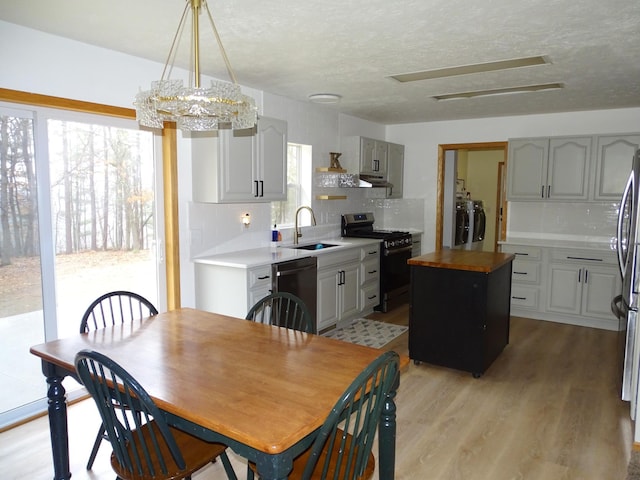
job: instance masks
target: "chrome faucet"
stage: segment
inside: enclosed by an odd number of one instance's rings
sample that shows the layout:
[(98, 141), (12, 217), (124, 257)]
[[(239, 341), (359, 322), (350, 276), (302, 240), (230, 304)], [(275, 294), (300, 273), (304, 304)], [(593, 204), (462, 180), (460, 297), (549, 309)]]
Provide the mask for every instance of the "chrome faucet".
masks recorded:
[(304, 209), (308, 210), (309, 211), (311, 215), (312, 225), (316, 225), (316, 221), (314, 213), (311, 207), (307, 206), (301, 206), (296, 210), (295, 217), (294, 240), (294, 244), (298, 244), (298, 240), (302, 235), (299, 230), (298, 223), (299, 212)]

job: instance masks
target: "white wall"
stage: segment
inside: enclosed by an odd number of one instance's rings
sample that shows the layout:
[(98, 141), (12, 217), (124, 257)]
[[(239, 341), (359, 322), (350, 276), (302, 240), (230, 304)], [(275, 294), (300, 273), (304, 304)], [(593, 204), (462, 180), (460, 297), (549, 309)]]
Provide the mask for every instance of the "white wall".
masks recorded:
[[(404, 191), (406, 200), (377, 200), (368, 198), (365, 190), (348, 190), (348, 201), (313, 201), (323, 228), (335, 230), (339, 213), (371, 209), (386, 227), (410, 227), (425, 231), (423, 253), (432, 250), (436, 244), (434, 235), (437, 187), (437, 144), (500, 141), (515, 137), (639, 131), (640, 108), (631, 109), (493, 118), (402, 125), (384, 126), (338, 113), (330, 107), (295, 101), (243, 87), (244, 92), (256, 98), (260, 113), (287, 120), (290, 141), (313, 145), (313, 167), (329, 165), (329, 151), (341, 147), (342, 137), (360, 135), (387, 140), (405, 145), (405, 168)], [(0, 87), (131, 108), (134, 95), (140, 88), (147, 89), (151, 81), (157, 79), (163, 69), (161, 64), (76, 42), (0, 21), (0, 65)], [(240, 205), (195, 206), (191, 204), (191, 170), (189, 160), (189, 144), (179, 139), (179, 202), (183, 306), (193, 305), (192, 241), (190, 227), (195, 224), (203, 227), (196, 236), (199, 251), (255, 244), (269, 239), (268, 206), (255, 204)], [(251, 229), (238, 231), (240, 214), (248, 208), (255, 209)]]
[[(4, 48), (0, 49), (0, 88), (5, 88), (110, 105), (132, 108), (135, 94), (141, 89), (148, 89), (151, 81), (157, 80), (164, 65), (0, 21), (0, 43)], [(194, 306), (192, 256), (207, 252), (216, 252), (267, 245), (270, 239), (270, 204), (214, 205), (192, 204), (191, 199), (191, 179), (190, 146), (179, 133), (178, 142), (179, 199), (181, 280), (183, 306)], [(384, 138), (385, 126), (343, 115), (331, 107), (292, 100), (243, 87), (243, 92), (255, 98), (261, 114), (287, 120), (289, 141), (313, 145), (313, 166), (329, 166), (329, 151), (339, 151), (342, 135), (363, 135), (375, 138)], [(363, 189), (348, 190), (348, 201), (313, 201), (312, 205), (321, 226), (304, 234), (310, 239), (317, 235), (339, 234), (339, 213), (374, 209), (384, 207), (384, 202), (368, 199)], [(240, 217), (245, 211), (252, 214), (252, 225), (247, 229), (241, 226)], [(172, 78), (184, 77), (187, 73), (176, 70)], [(416, 212), (422, 217), (422, 209), (412, 208)], [(398, 206), (398, 200), (389, 204)]]
[(405, 196), (413, 198), (423, 198), (425, 202), (423, 252), (435, 249), (435, 229), (436, 220), (438, 144), (447, 144), (506, 141), (510, 138), (526, 137), (635, 132), (640, 131), (640, 108), (575, 112), (553, 114), (501, 117), (387, 126), (386, 131), (387, 140), (405, 145), (405, 169), (404, 188)]

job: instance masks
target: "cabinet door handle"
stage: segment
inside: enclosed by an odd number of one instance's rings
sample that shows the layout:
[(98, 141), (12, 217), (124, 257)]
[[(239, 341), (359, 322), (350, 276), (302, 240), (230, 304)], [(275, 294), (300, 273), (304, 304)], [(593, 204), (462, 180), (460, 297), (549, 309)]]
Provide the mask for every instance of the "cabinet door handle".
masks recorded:
[(542, 185), (541, 188), (541, 198), (544, 198), (544, 185)]
[(588, 283), (588, 271), (589, 270), (585, 269), (584, 282), (585, 284)]
[(255, 192), (254, 197), (258, 197), (259, 195), (259, 183), (256, 179), (254, 182), (255, 186)]
[(548, 185), (547, 188), (547, 198), (550, 198), (550, 185)]
[(579, 269), (578, 282), (579, 283), (581, 283), (581, 279), (582, 269)]
[(368, 254), (369, 255), (377, 254), (379, 252), (376, 250), (372, 251), (369, 251)]
[(264, 195), (264, 181), (261, 180), (260, 183), (260, 197), (263, 197)]
[(374, 160), (374, 171), (379, 171), (379, 160)]

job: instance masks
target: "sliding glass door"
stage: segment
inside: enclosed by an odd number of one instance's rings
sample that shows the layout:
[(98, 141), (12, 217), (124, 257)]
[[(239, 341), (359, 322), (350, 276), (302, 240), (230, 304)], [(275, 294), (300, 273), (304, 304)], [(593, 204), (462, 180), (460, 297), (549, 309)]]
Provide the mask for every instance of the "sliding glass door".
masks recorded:
[[(4, 387), (0, 393), (0, 427), (46, 408), (46, 388), (39, 361), (28, 352), (31, 345), (77, 333), (82, 314), (93, 299), (110, 290), (130, 290), (142, 294), (160, 309), (157, 245), (156, 185), (157, 181), (154, 166), (155, 139), (152, 133), (139, 130), (135, 122), (106, 117), (40, 108), (29, 109), (0, 103), (0, 379)], [(79, 386), (69, 378), (64, 385), (70, 393)]]

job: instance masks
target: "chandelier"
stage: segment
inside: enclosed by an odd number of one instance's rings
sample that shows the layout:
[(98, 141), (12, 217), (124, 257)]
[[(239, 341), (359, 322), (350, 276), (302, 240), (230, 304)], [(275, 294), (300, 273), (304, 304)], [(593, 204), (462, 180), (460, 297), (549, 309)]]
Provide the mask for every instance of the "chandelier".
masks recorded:
[[(163, 128), (163, 122), (175, 122), (182, 131), (206, 131), (222, 129), (239, 129), (252, 128), (257, 122), (257, 110), (254, 99), (242, 94), (221, 41), (206, 0), (188, 0), (171, 46), (160, 80), (152, 82), (150, 90), (138, 92), (135, 99), (136, 117), (141, 125), (153, 128)], [(206, 11), (223, 59), (232, 82), (212, 80), (209, 88), (200, 87), (200, 61), (199, 16), (201, 9)], [(189, 86), (184, 86), (183, 80), (171, 80), (170, 76), (179, 43), (190, 13), (192, 18), (191, 45), (191, 64)]]

